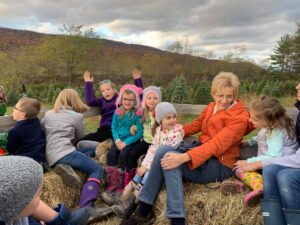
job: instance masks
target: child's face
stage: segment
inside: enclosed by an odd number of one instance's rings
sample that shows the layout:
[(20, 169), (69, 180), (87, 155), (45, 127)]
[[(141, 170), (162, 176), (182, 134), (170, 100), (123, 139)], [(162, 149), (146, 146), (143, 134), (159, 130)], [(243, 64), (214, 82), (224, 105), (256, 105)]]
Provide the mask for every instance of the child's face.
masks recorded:
[(131, 110), (135, 105), (136, 99), (135, 100), (135, 95), (132, 93), (129, 94), (123, 93), (122, 98), (122, 104), (123, 108), (127, 111)]
[(116, 90), (113, 88), (111, 84), (107, 83), (103, 83), (102, 85), (101, 83), (100, 89), (102, 96), (107, 100), (111, 100), (115, 94)]
[(177, 123), (177, 118), (176, 114), (172, 113), (168, 113), (170, 114), (166, 114), (168, 115), (164, 117), (161, 122), (162, 128), (164, 130), (168, 129), (169, 130), (173, 129), (174, 127)]
[(35, 194), (30, 203), (19, 213), (17, 217), (20, 218), (26, 217), (32, 215), (35, 211), (39, 205), (39, 204), (41, 200), (40, 201), (40, 196), (42, 189), (42, 184), (41, 184), (38, 190)]
[(26, 113), (21, 110), (20, 108), (20, 104), (19, 102), (13, 107), (13, 111), (12, 116), (14, 120), (19, 121), (26, 119)]
[(255, 111), (254, 110), (250, 110), (250, 120), (256, 129), (257, 128), (261, 128), (266, 127), (266, 125), (264, 121), (256, 116), (259, 114)]
[(152, 92), (151, 92), (148, 94), (147, 95), (145, 99), (145, 104), (149, 109), (149, 111), (153, 111), (157, 104), (158, 104), (159, 100), (157, 96), (158, 95)]

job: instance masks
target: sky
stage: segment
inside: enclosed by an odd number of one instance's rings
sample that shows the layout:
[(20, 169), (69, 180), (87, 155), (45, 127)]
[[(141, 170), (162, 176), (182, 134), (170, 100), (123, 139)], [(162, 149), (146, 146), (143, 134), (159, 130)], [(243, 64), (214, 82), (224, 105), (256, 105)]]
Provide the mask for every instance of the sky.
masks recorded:
[(217, 58), (221, 57), (230, 51), (236, 54), (240, 53), (242, 57), (254, 60), (255, 62), (260, 63), (269, 57), (281, 36), (294, 33), (297, 29), (296, 22), (300, 22), (300, 0), (105, 0), (16, 0), (12, 1), (0, 0), (0, 27), (4, 27), (56, 34), (62, 33), (58, 29), (64, 24), (83, 25), (87, 28), (93, 28), (100, 37), (132, 44), (140, 44), (165, 49), (176, 41), (186, 42), (196, 55), (204, 55), (210, 52), (212, 57)]

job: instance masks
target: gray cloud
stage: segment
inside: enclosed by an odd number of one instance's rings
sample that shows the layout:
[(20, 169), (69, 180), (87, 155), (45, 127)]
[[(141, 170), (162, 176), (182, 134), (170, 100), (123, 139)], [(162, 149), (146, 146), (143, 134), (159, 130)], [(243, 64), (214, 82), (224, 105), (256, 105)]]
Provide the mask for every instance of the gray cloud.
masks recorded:
[(41, 27), (47, 24), (55, 29), (65, 23), (93, 26), (99, 30), (102, 26), (113, 34), (112, 38), (130, 36), (139, 43), (138, 37), (143, 36), (146, 32), (153, 31), (159, 32), (165, 37), (157, 47), (162, 47), (173, 41), (188, 38), (191, 44), (196, 48), (205, 48), (205, 46), (224, 46), (223, 52), (229, 50), (232, 46), (244, 44), (251, 48), (248, 52), (264, 53), (273, 48), (279, 38), (286, 33), (294, 32), (296, 28), (295, 22), (300, 21), (300, 0), (253, 0), (249, 1), (239, 0), (185, 0), (112, 0), (108, 1), (102, 0), (65, 0), (55, 1), (51, 0), (29, 1), (18, 0), (10, 1), (0, 0), (0, 26), (8, 26), (14, 28)]

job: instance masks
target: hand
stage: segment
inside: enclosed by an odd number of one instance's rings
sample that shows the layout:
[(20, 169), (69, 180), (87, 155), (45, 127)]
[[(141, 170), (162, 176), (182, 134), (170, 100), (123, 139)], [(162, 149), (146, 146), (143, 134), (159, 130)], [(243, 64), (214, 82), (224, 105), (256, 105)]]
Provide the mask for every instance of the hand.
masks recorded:
[(249, 145), (247, 141), (244, 141), (240, 143), (240, 147), (244, 147)]
[(93, 81), (93, 77), (91, 75), (89, 71), (85, 71), (84, 74), (84, 80), (85, 82), (92, 81)]
[(136, 173), (138, 176), (142, 176), (147, 172), (147, 168), (146, 168), (143, 166), (142, 166), (138, 168)]
[(238, 166), (247, 164), (247, 160), (238, 160), (234, 165), (234, 166)]
[(137, 126), (136, 125), (132, 125), (130, 129), (130, 131), (131, 135), (135, 135), (137, 130)]
[(241, 165), (235, 165), (233, 169), (236, 173), (241, 173), (253, 171), (258, 171), (256, 170), (262, 169), (263, 165), (262, 166), (262, 161), (258, 161), (258, 162), (249, 163)]
[(190, 156), (186, 153), (179, 153), (169, 152), (168, 154), (167, 152), (161, 160), (161, 165), (164, 170), (169, 170), (177, 168), (184, 163), (190, 161)]
[(141, 78), (141, 70), (140, 70), (136, 68), (134, 69), (133, 69), (132, 73), (133, 79), (136, 79)]
[(121, 141), (117, 142), (119, 143), (116, 143), (118, 149), (121, 151), (126, 147), (126, 143)]

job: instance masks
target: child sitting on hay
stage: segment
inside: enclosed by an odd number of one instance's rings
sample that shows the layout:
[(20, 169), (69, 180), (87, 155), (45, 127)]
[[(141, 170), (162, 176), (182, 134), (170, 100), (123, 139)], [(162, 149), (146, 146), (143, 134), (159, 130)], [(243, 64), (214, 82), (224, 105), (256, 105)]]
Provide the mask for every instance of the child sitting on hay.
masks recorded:
[(84, 136), (83, 115), (81, 114), (88, 109), (88, 106), (83, 103), (78, 94), (74, 89), (64, 89), (59, 94), (55, 102), (53, 110), (47, 111), (42, 121), (45, 129), (47, 139), (46, 152), (47, 160), (50, 166), (55, 167), (56, 172), (62, 177), (64, 182), (70, 186), (80, 186), (81, 181), (77, 174), (74, 172), (73, 168), (86, 173), (88, 177), (87, 180), (83, 186), (80, 198), (80, 207), (84, 207), (86, 206), (93, 207), (93, 203), (98, 197), (104, 169), (91, 159), (87, 157), (85, 153), (95, 152), (95, 148), (78, 149), (74, 146), (74, 142)]
[(12, 116), (16, 123), (8, 132), (7, 140), (6, 149), (10, 155), (17, 155), (30, 157), (36, 161), (44, 167), (44, 171), (46, 168), (45, 164), (46, 160), (45, 152), (46, 144), (46, 139), (44, 131), (42, 129), (39, 118), (37, 117), (40, 111), (41, 106), (39, 101), (35, 99), (26, 97), (22, 97), (13, 108)]
[(122, 204), (112, 206), (112, 209), (115, 214), (120, 217), (126, 217), (130, 213), (133, 208), (135, 200), (138, 203), (138, 196), (142, 188), (146, 181), (149, 174), (149, 170), (152, 162), (157, 150), (162, 146), (165, 145), (171, 146), (177, 148), (183, 140), (184, 135), (182, 125), (177, 123), (177, 113), (175, 107), (171, 103), (165, 102), (160, 102), (155, 108), (155, 120), (156, 122), (154, 128), (155, 133), (152, 144), (149, 148), (146, 155), (137, 171), (136, 175), (132, 179), (125, 188), (122, 195)]
[[(35, 161), (27, 157), (17, 156), (6, 156), (4, 157), (0, 157), (0, 175), (1, 179), (0, 186), (0, 196), (1, 201), (0, 208), (0, 225), (21, 225), (42, 224), (38, 221), (43, 221), (47, 225), (64, 225), (68, 224), (75, 225), (84, 225), (89, 222), (90, 218), (95, 217), (96, 213), (94, 209), (86, 208), (82, 208), (72, 212), (65, 208), (63, 204), (59, 204), (55, 209), (51, 208), (39, 198), (42, 190), (43, 172), (42, 167)], [(28, 219), (28, 216), (32, 216), (33, 218)]]
[(250, 145), (257, 145), (258, 151), (257, 157), (253, 157), (246, 160), (240, 160), (235, 163), (235, 170), (237, 170), (236, 175), (243, 183), (238, 181), (224, 181), (221, 185), (221, 191), (225, 194), (232, 194), (245, 191), (245, 183), (252, 191), (245, 195), (243, 199), (244, 204), (249, 207), (254, 207), (259, 204), (261, 198), (263, 193), (263, 181), (262, 176), (258, 171), (248, 172), (240, 172), (240, 167), (247, 167), (247, 164), (259, 161), (293, 154), (297, 150), (298, 145), (294, 131), (293, 121), (287, 115), (285, 110), (276, 99), (268, 97), (263, 97), (260, 99), (253, 102), (250, 108), (250, 120), (255, 127), (260, 129), (256, 138), (252, 138), (251, 141), (244, 143)]
[[(104, 141), (108, 139), (113, 139), (111, 128), (113, 115), (116, 109), (115, 103), (118, 97), (118, 92), (114, 83), (110, 80), (104, 80), (99, 83), (99, 90), (102, 96), (97, 99), (94, 94), (93, 82), (93, 78), (89, 71), (85, 71), (84, 75), (85, 87), (84, 93), (86, 102), (88, 106), (101, 106), (101, 114), (100, 112), (101, 119), (99, 125), (99, 127), (96, 132), (88, 134), (79, 140), (77, 142), (77, 148), (94, 147), (100, 142)], [(139, 87), (143, 88), (143, 83), (141, 77), (141, 71), (137, 68), (132, 71), (132, 76), (134, 80), (134, 84)]]

